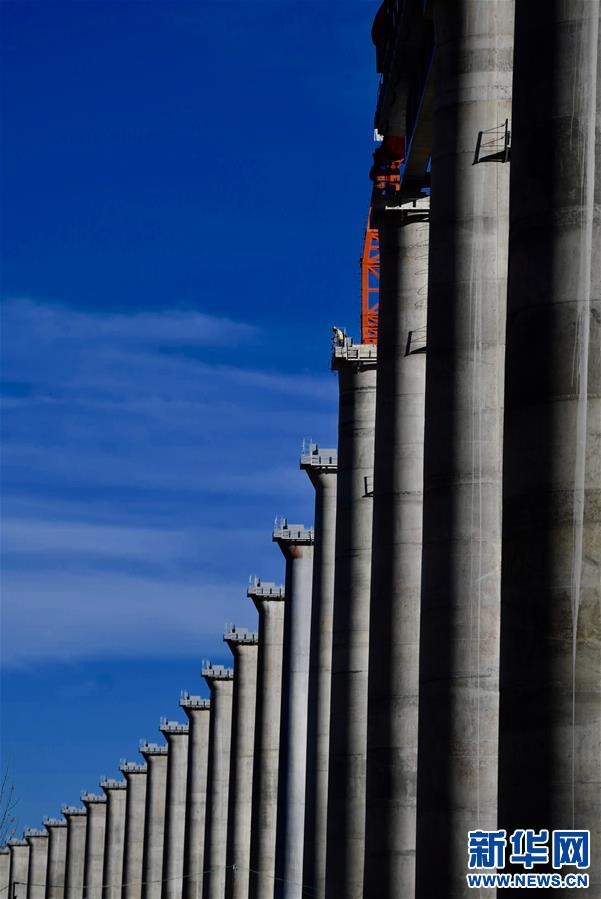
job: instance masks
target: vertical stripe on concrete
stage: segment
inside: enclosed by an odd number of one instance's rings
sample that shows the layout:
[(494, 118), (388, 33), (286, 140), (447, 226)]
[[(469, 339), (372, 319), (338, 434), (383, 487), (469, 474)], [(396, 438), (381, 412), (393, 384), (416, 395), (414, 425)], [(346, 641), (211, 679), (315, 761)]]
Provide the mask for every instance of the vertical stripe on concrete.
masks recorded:
[(147, 765), (123, 760), (120, 766), (121, 771), (124, 775), (127, 782), (127, 792), (125, 816), (124, 850), (123, 867), (123, 879), (121, 895), (122, 899), (141, 899), (142, 891), (144, 841), (146, 806)]
[(598, 0), (567, 0), (561, 3), (516, 3), (511, 177), (504, 456), (499, 799), (499, 826), (553, 829), (590, 829), (590, 888), (575, 893), (593, 897), (601, 896), (601, 444), (601, 231), (600, 88)]
[(184, 693), (179, 701), (189, 720), (188, 759), (186, 798), (186, 823), (184, 843), (184, 880), (183, 889), (185, 899), (201, 899), (203, 882), (206, 805), (210, 712), (210, 700)]
[(205, 667), (202, 673), (211, 691), (211, 705), (205, 834), (203, 899), (224, 899), (225, 887), (227, 831), (233, 688), (233, 669), (218, 665)]
[(362, 895), (364, 859), (368, 665), (369, 649), (369, 605), (370, 601), (373, 469), (377, 346), (356, 344), (347, 338), (336, 346), (332, 363), (339, 376), (338, 476), (336, 522), (336, 551), (332, 653), (332, 677), (326, 863), (326, 899), (357, 899)]
[(400, 891), (402, 895), (414, 896), (415, 870), (420, 608), (425, 390), (425, 339), (427, 302), (429, 200), (423, 199), (378, 213), (380, 268), (374, 470), (374, 493), (370, 627), (364, 896), (391, 899)]
[(285, 522), (273, 531), (273, 540), (277, 542), (286, 560), (286, 593), (283, 656), (277, 823), (276, 832), (275, 899), (300, 899), (302, 894), (304, 819), (305, 801), (308, 698), (311, 608), (314, 537), (313, 530)]
[(161, 899), (165, 821), (168, 746), (145, 742), (140, 745), (140, 752), (146, 760), (147, 769), (142, 883), (142, 899)]
[(169, 748), (167, 772), (165, 831), (164, 842), (162, 899), (182, 899), (183, 887), (184, 843), (185, 831), (188, 752), (188, 723), (163, 720), (160, 728), (167, 741)]
[(335, 559), (337, 465), (337, 449), (321, 449), (317, 444), (310, 444), (301, 456), (300, 467), (305, 470), (315, 489), (315, 516), (314, 521), (315, 541), (312, 594), (307, 737), (307, 761), (304, 838), (303, 880), (305, 887), (315, 899), (324, 899), (325, 886), (328, 766), (329, 752), (332, 641)]
[(283, 650), (285, 587), (271, 582), (265, 582), (255, 579), (248, 588), (247, 594), (253, 601), (259, 613), (259, 650), (257, 672), (257, 686), (251, 827), (250, 880), (249, 899), (273, 899), (274, 883), (277, 810), (277, 798)]
[(49, 835), (48, 860), (45, 899), (64, 899), (65, 895), (66, 861), (67, 849), (67, 834), (68, 826), (65, 819), (45, 818), (44, 825)]
[(104, 852), (106, 828), (107, 800), (105, 795), (83, 793), (81, 798), (87, 810), (87, 822), (84, 872), (84, 899), (102, 899), (102, 892), (104, 861)]
[(127, 781), (106, 778), (101, 781), (100, 785), (107, 797), (107, 807), (106, 830), (103, 869), (103, 899), (121, 899), (123, 875), (124, 844), (125, 834), (125, 818), (127, 799)]
[(65, 899), (83, 899), (83, 893), (87, 820), (87, 811), (83, 808), (72, 806), (64, 806), (62, 812), (67, 821), (66, 871), (65, 880)]

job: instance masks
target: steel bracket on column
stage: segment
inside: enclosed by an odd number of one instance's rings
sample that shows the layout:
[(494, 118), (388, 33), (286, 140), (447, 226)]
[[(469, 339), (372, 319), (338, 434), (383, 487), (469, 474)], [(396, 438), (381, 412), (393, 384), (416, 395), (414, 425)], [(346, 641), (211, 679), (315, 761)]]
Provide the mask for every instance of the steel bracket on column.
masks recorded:
[(480, 131), (478, 135), (473, 163), (474, 165), (483, 162), (507, 162), (510, 157), (511, 134), (509, 127), (508, 118), (505, 122), (491, 129)]

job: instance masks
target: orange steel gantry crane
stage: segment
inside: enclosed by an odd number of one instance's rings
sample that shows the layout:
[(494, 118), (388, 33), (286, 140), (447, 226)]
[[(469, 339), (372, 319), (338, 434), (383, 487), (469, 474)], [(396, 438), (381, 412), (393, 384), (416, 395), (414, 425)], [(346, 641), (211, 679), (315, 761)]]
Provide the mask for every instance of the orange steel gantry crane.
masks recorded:
[[(362, 287), (361, 330), (361, 342), (365, 344), (377, 344), (378, 330), (380, 261), (378, 229), (372, 226), (373, 207), (370, 207), (361, 262)], [(374, 162), (370, 174), (371, 179), (374, 183), (374, 196), (384, 198), (391, 195), (397, 197), (401, 187), (401, 165), (405, 158), (405, 136), (388, 136), (374, 154)]]
[(361, 321), (361, 344), (376, 344), (378, 333), (379, 287), (380, 267), (379, 238), (377, 229), (371, 226), (372, 209), (370, 208), (366, 230), (361, 263), (362, 298)]

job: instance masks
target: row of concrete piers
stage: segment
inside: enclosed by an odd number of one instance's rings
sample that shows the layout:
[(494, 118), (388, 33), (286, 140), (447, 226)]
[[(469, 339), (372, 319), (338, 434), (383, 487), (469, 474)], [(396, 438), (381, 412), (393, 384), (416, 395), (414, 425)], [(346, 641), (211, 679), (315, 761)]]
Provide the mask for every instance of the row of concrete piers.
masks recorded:
[[(223, 637), (233, 653), (233, 668), (207, 663), (202, 670), (211, 699), (182, 694), (187, 724), (161, 720), (165, 744), (141, 744), (144, 763), (122, 762), (123, 781), (101, 780), (103, 795), (83, 794), (82, 803), (0, 850), (0, 882), (14, 899), (132, 899), (462, 899), (476, 893), (467, 886), (468, 832), (571, 829), (590, 832), (587, 899), (601, 899), (601, 136), (598, 0), (409, 0), (384, 3), (375, 33), (382, 81), (375, 123), (383, 144), (376, 161), (371, 223), (378, 229), (380, 278), (377, 346), (337, 334), (331, 360), (339, 382), (338, 448), (305, 447), (299, 462), (315, 489), (314, 527), (281, 521), (272, 534), (285, 559), (285, 585), (255, 579), (247, 591), (258, 612), (258, 633), (231, 626)], [(389, 155), (404, 137), (404, 158)]]

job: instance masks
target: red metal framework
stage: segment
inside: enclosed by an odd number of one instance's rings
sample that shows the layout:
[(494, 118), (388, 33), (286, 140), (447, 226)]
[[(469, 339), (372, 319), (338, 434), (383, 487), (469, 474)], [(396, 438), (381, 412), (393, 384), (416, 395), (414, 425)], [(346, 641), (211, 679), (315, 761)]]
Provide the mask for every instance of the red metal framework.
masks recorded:
[(377, 344), (378, 328), (379, 293), (380, 264), (379, 241), (378, 230), (371, 225), (372, 210), (370, 209), (367, 225), (361, 263), (362, 287), (361, 338), (362, 344)]

